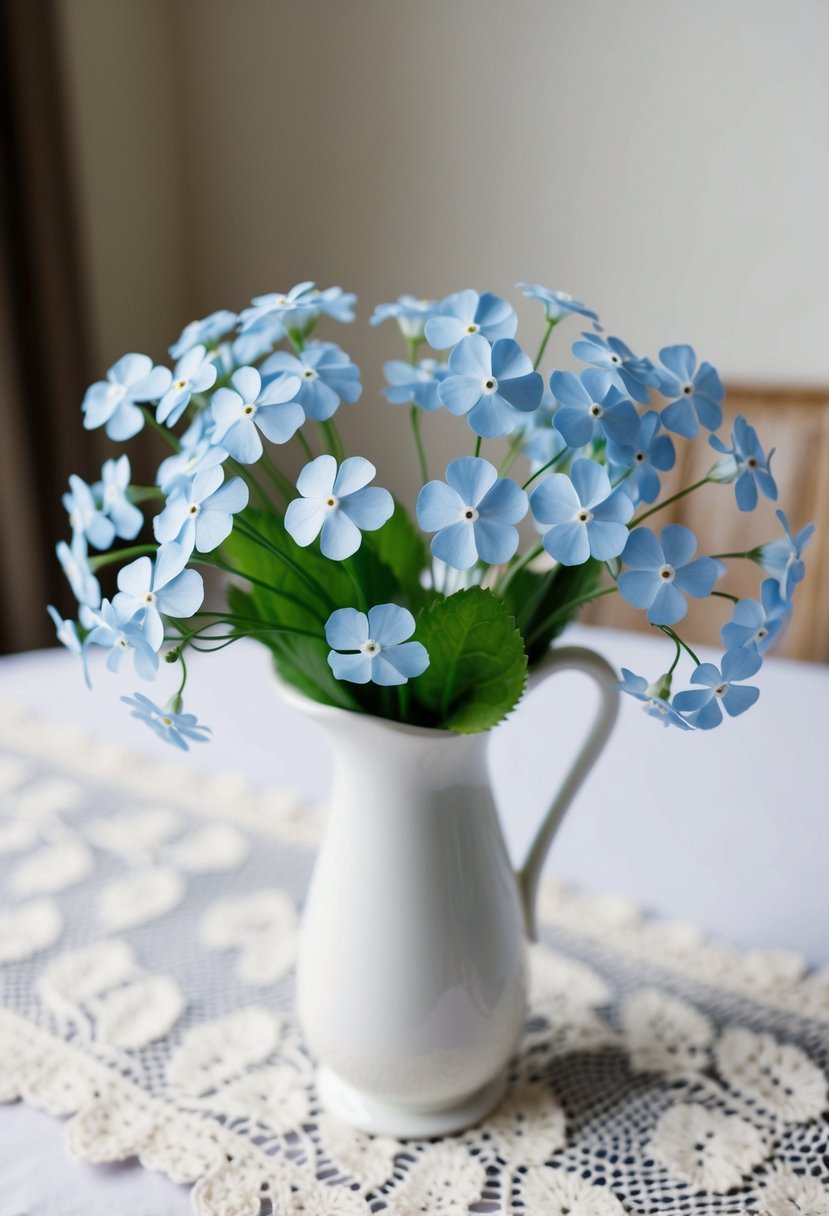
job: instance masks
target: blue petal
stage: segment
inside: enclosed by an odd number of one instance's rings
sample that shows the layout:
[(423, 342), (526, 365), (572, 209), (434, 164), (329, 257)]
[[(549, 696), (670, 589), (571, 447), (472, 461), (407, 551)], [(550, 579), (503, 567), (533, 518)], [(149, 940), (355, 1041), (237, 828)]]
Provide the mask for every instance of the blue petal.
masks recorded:
[[(695, 728), (703, 730), (713, 729), (720, 725), (722, 721), (722, 712), (720, 706), (719, 699), (713, 697), (704, 707), (688, 719)], [(673, 702), (676, 704), (676, 697)]]
[(574, 461), (571, 467), (570, 476), (579, 499), (582, 505), (589, 508), (609, 497), (611, 490), (609, 479), (605, 468), (594, 461), (587, 458), (581, 458)]
[(335, 651), (331, 651), (328, 656), (328, 662), (335, 677), (340, 680), (362, 684), (367, 684), (371, 680), (372, 660), (368, 654), (340, 654)]
[(684, 397), (668, 405), (662, 412), (661, 418), (664, 426), (671, 431), (687, 438), (694, 438), (699, 430), (696, 412), (694, 406), (690, 400)]
[(687, 690), (676, 694), (673, 700), (674, 707), (681, 713), (695, 713), (702, 709), (711, 702), (713, 695), (712, 690), (707, 687), (703, 689)]
[(465, 522), (458, 522), (442, 529), (432, 539), (431, 550), (435, 557), (455, 569), (463, 570), (471, 568), (477, 560), (478, 554), (472, 524)]
[(595, 430), (595, 421), (584, 407), (577, 408), (566, 406), (559, 409), (554, 416), (553, 424), (562, 436), (568, 446), (574, 448), (579, 448), (587, 445), (592, 438)]
[(249, 417), (235, 422), (222, 437), (221, 441), (230, 456), (242, 464), (253, 464), (262, 456), (263, 446), (256, 427)]
[(495, 342), (491, 352), (491, 369), (493, 374), (498, 380), (523, 378), (533, 372), (532, 361), (522, 350), (519, 343), (509, 337)]
[(696, 363), (696, 356), (692, 346), (685, 344), (680, 344), (661, 349), (659, 353), (660, 362), (667, 368), (681, 381), (691, 381)]
[(640, 570), (625, 571), (618, 577), (618, 589), (623, 598), (633, 606), (639, 609), (645, 609), (649, 607), (663, 582), (657, 573), (650, 568)]
[(384, 488), (369, 486), (341, 498), (340, 511), (348, 517), (360, 530), (373, 531), (381, 528), (394, 512), (394, 501), (391, 494)]
[(331, 647), (341, 650), (358, 650), (369, 638), (368, 621), (366, 615), (351, 607), (346, 607), (334, 611), (328, 619), (325, 628), (326, 640)]
[(319, 534), (325, 521), (328, 509), (322, 500), (317, 498), (309, 499), (300, 498), (293, 500), (288, 504), (284, 518), (284, 525), (286, 530), (296, 543), (302, 547), (307, 547)]
[(327, 453), (316, 458), (303, 467), (297, 479), (296, 486), (303, 497), (325, 499), (332, 494), (337, 471), (337, 463), (334, 457)]
[(539, 524), (560, 524), (573, 521), (580, 505), (578, 496), (569, 477), (562, 473), (553, 473), (543, 480), (531, 494), (530, 504), (533, 516)]
[(550, 388), (557, 401), (566, 406), (583, 410), (591, 404), (591, 399), (579, 377), (570, 372), (556, 371), (551, 374)]
[(697, 546), (696, 538), (691, 530), (679, 524), (669, 524), (662, 530), (660, 541), (665, 561), (676, 568), (683, 566), (692, 559)]
[(375, 640), (383, 647), (396, 646), (411, 637), (415, 630), (415, 619), (409, 610), (395, 604), (387, 603), (372, 607), (368, 613), (368, 623), (369, 637)]
[(202, 577), (196, 570), (186, 569), (162, 588), (157, 597), (159, 609), (167, 615), (182, 618), (188, 618), (194, 614), (202, 604), (204, 597), (204, 586)]
[(459, 497), (462, 505), (476, 507), (495, 484), (497, 479), (497, 470), (491, 463), (480, 457), (461, 457), (451, 462), (446, 468), (446, 481)]
[(472, 334), (462, 339), (451, 353), (449, 360), (449, 369), (453, 375), (472, 377), (484, 380), (492, 374), (492, 349), (486, 339), (479, 334)]
[(511, 379), (499, 379), (499, 394), (515, 409), (525, 413), (531, 412), (537, 409), (541, 402), (544, 390), (544, 382), (539, 373), (531, 371), (527, 374)]
[(256, 402), (261, 389), (261, 378), (259, 372), (253, 367), (242, 367), (232, 374), (231, 381), (233, 387), (241, 397), (244, 404)]
[(647, 619), (651, 624), (660, 625), (672, 625), (685, 617), (687, 610), (687, 603), (684, 596), (674, 583), (662, 582), (655, 593), (647, 614)]
[(425, 333), (426, 341), (434, 348), (440, 350), (451, 347), (461, 340), (466, 332), (466, 324), (454, 317), (448, 316), (435, 316), (428, 319), (425, 326)]
[(740, 649), (727, 652), (722, 661), (722, 676), (729, 683), (736, 680), (743, 680), (751, 677), (759, 670), (762, 664), (762, 658), (756, 650), (748, 649)]
[(469, 413), (468, 418), (469, 425), (474, 432), (484, 438), (492, 438), (510, 434), (518, 424), (520, 415), (512, 409), (507, 400), (498, 392), (483, 395)]
[(543, 543), (545, 550), (563, 565), (569, 566), (580, 565), (587, 561), (590, 555), (590, 546), (586, 526), (576, 521), (554, 525), (544, 534)]
[(362, 457), (347, 457), (341, 464), (333, 484), (332, 492), (336, 497), (341, 498), (352, 495), (367, 486), (376, 474), (376, 468), (371, 462)]
[(298, 401), (286, 404), (259, 406), (255, 418), (256, 425), (271, 442), (278, 444), (283, 444), (288, 442), (302, 425), (305, 420), (305, 413)]
[(760, 690), (753, 686), (731, 685), (722, 699), (725, 710), (733, 718), (743, 713), (756, 703), (760, 695)]
[(514, 524), (522, 520), (528, 511), (529, 501), (526, 492), (509, 479), (505, 478), (497, 480), (476, 505), (482, 518), (493, 519), (503, 523)]
[(738, 507), (743, 512), (753, 511), (756, 507), (758, 502), (758, 492), (755, 479), (747, 469), (742, 471), (735, 482), (735, 494)]
[(622, 562), (632, 570), (655, 571), (666, 562), (665, 556), (662, 548), (653, 531), (649, 528), (639, 526), (631, 532), (622, 556)]
[(592, 556), (602, 561), (607, 561), (620, 555), (624, 549), (628, 536), (628, 530), (624, 523), (606, 522), (595, 520), (588, 523), (586, 527)]
[(362, 537), (359, 529), (341, 509), (329, 510), (321, 530), (320, 543), (322, 555), (330, 559), (340, 561), (352, 556), (360, 547)]
[(709, 557), (701, 557), (676, 570), (675, 579), (675, 585), (684, 592), (698, 598), (704, 598), (710, 595), (720, 573), (719, 564)]
[(382, 656), (397, 669), (399, 673), (407, 679), (419, 676), (429, 665), (429, 658), (427, 650), (421, 643), (414, 641), (397, 645), (383, 652)]
[(417, 499), (416, 512), (418, 524), (424, 531), (435, 532), (459, 521), (464, 506), (466, 505), (450, 487), (443, 482), (431, 481), (422, 488)]
[(480, 518), (472, 525), (479, 557), (488, 564), (497, 565), (508, 561), (517, 550), (519, 541), (519, 531), (510, 525), (491, 519)]
[(438, 385), (438, 395), (442, 403), (449, 412), (457, 416), (461, 416), (468, 413), (481, 399), (483, 392), (481, 379), (463, 376), (451, 375)]

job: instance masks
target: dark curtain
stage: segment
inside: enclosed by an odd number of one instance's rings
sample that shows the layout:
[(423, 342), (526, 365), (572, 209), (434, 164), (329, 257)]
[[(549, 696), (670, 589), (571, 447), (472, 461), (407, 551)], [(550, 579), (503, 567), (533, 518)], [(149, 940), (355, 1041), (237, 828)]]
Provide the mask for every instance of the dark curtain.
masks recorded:
[(92, 368), (70, 167), (66, 107), (63, 99), (58, 21), (54, 4), (47, 0), (0, 0), (0, 135), (3, 170), (0, 181), (0, 543), (4, 589), (0, 599), (0, 647), (5, 652), (44, 645), (54, 641), (54, 631), (44, 609), (49, 601), (71, 615), (75, 607), (53, 555), (55, 542), (68, 532), (59, 496), (71, 470), (91, 477), (99, 443), (81, 429), (79, 405)]

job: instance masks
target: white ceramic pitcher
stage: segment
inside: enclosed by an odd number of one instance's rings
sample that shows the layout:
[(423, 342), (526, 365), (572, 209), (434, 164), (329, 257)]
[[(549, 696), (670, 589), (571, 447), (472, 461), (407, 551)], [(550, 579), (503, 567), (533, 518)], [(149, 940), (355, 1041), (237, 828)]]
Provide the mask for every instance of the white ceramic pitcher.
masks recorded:
[(465, 735), (408, 726), (319, 704), (285, 688), (286, 699), (325, 727), (334, 751), (335, 778), (327, 825), (304, 912), (298, 966), (298, 1014), (307, 1042), (319, 1061), (318, 1085), (321, 1102), (331, 1113), (367, 1131), (403, 1137), (442, 1135), (476, 1123), (496, 1105), (505, 1087), (507, 1065), (519, 1039), (525, 1016), (524, 940), (534, 937), (534, 896), (545, 856), (562, 816), (611, 733), (617, 713), (616, 673), (599, 655), (577, 646), (552, 650), (531, 679), (531, 687), (556, 671), (575, 669), (589, 674), (600, 688), (600, 704), (590, 732), (543, 821), (522, 868), (515, 874), (510, 863), (489, 785), (486, 761), (487, 734)]

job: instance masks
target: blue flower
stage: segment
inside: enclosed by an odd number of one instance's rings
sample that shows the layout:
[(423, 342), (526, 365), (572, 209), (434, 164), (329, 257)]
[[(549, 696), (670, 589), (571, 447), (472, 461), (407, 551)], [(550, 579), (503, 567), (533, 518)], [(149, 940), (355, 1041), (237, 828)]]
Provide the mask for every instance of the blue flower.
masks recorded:
[(688, 724), (671, 704), (666, 692), (663, 692), (664, 680), (650, 685), (646, 678), (638, 675), (623, 667), (621, 670), (623, 678), (617, 685), (618, 689), (643, 703), (645, 712), (661, 721), (665, 726), (672, 725), (684, 730), (691, 729)]
[(213, 357), (221, 376), (229, 376), (236, 368), (252, 364), (273, 350), (274, 346), (285, 336), (285, 327), (278, 319), (266, 316), (237, 336), (233, 341), (221, 344), (213, 353)]
[(427, 320), (425, 326), (425, 338), (434, 349), (445, 349), (454, 346), (467, 335), (480, 335), (491, 343), (499, 339), (512, 338), (517, 330), (517, 317), (511, 305), (505, 300), (489, 292), (480, 294), (470, 288), (450, 295), (436, 305), (434, 315)]
[(738, 508), (742, 511), (753, 511), (758, 504), (758, 491), (774, 502), (777, 498), (777, 487), (770, 470), (770, 464), (774, 449), (766, 457), (755, 430), (741, 415), (735, 419), (732, 435), (732, 447), (728, 447), (718, 436), (711, 435), (708, 442), (717, 451), (724, 454), (725, 459), (719, 462), (720, 469), (716, 479), (722, 481), (735, 479), (735, 491)]
[(143, 515), (137, 506), (129, 501), (128, 492), (131, 475), (130, 460), (124, 453), (121, 457), (108, 460), (102, 465), (100, 489), (102, 510), (112, 522), (115, 530), (115, 535), (122, 539), (133, 540), (138, 534), (143, 524)]
[(511, 433), (519, 423), (522, 415), (534, 411), (539, 405), (544, 389), (542, 377), (532, 369), (531, 361), (514, 340), (505, 338), (497, 340), (493, 346), (479, 333), (462, 338), (449, 357), (450, 374), (439, 384), (438, 395), (444, 406), (454, 415), (466, 415), (469, 425), (476, 434), (488, 438)]
[(192, 714), (175, 713), (159, 707), (141, 693), (135, 693), (133, 697), (121, 697), (122, 701), (132, 707), (132, 717), (144, 722), (163, 740), (185, 751), (189, 750), (189, 742), (207, 742), (207, 736), (211, 733), (210, 728), (198, 723), (196, 716)]
[(749, 709), (759, 698), (759, 688), (738, 683), (749, 678), (759, 670), (763, 660), (756, 649), (743, 647), (728, 651), (722, 658), (721, 670), (711, 663), (699, 664), (691, 677), (691, 683), (703, 687), (678, 693), (674, 698), (674, 707), (686, 716), (691, 725), (704, 730), (718, 726), (723, 720), (721, 705), (729, 716), (735, 717)]
[(638, 432), (631, 443), (618, 443), (608, 438), (607, 451), (608, 460), (616, 470), (631, 469), (632, 473), (625, 483), (629, 493), (632, 486), (636, 492), (630, 495), (636, 502), (653, 503), (661, 492), (659, 472), (666, 472), (674, 467), (676, 456), (674, 445), (669, 436), (659, 433), (661, 423), (658, 411), (647, 411), (638, 421)]
[(339, 467), (333, 455), (321, 455), (303, 468), (296, 483), (302, 497), (289, 502), (284, 519), (285, 528), (299, 546), (306, 547), (320, 534), (322, 555), (334, 560), (342, 560), (352, 555), (361, 546), (361, 531), (373, 531), (381, 527), (394, 513), (394, 500), (387, 490), (367, 485), (376, 475), (376, 468), (363, 457), (346, 458)]
[(433, 359), (425, 359), (413, 365), (401, 360), (387, 361), (384, 365), (384, 373), (390, 386), (382, 390), (388, 401), (393, 404), (413, 403), (423, 410), (434, 411), (442, 405), (438, 391), (439, 385), (449, 373), (448, 366)]
[(809, 543), (815, 530), (815, 525), (811, 523), (805, 527), (797, 534), (793, 534), (785, 514), (782, 510), (778, 509), (776, 514), (781, 523), (785, 533), (784, 538), (758, 547), (751, 555), (759, 565), (777, 580), (782, 598), (786, 601), (790, 601), (795, 587), (805, 576), (805, 564), (802, 559), (802, 552)]
[(335, 286), (315, 293), (314, 308), (320, 313), (326, 315), (339, 322), (344, 323), (353, 322), (355, 318), (354, 307), (356, 297), (355, 293), (344, 292), (339, 286)]
[(101, 590), (99, 582), (89, 566), (87, 543), (83, 533), (75, 532), (70, 546), (63, 540), (56, 545), (56, 554), (77, 601), (92, 608), (97, 608), (101, 601)]
[(651, 529), (641, 526), (631, 532), (622, 556), (622, 561), (629, 569), (618, 577), (618, 589), (623, 598), (636, 608), (647, 609), (647, 619), (651, 624), (669, 626), (681, 620), (687, 613), (686, 595), (702, 598), (709, 596), (720, 573), (719, 563), (707, 556), (692, 560), (697, 544), (694, 534), (682, 525), (672, 524), (664, 528), (659, 539)]
[(426, 531), (436, 533), (431, 542), (431, 551), (440, 560), (457, 570), (469, 569), (479, 559), (494, 566), (508, 561), (517, 550), (520, 535), (514, 526), (527, 514), (528, 495), (509, 479), (498, 479), (496, 467), (482, 458), (462, 457), (451, 462), (446, 469), (446, 482), (432, 480), (422, 488), (418, 497), (416, 510), (419, 526)]
[(109, 649), (110, 653), (107, 662), (107, 668), (114, 672), (118, 671), (125, 655), (131, 652), (137, 674), (145, 680), (154, 680), (159, 664), (158, 655), (146, 639), (134, 611), (125, 601), (118, 603), (118, 596), (113, 604), (105, 598), (90, 623), (90, 631), (85, 640), (85, 647), (96, 646)]
[(244, 333), (266, 319), (281, 326), (280, 339), (285, 336), (287, 325), (295, 322), (300, 325), (311, 316), (315, 316), (315, 284), (311, 281), (305, 281), (296, 285), (287, 293), (273, 292), (253, 297), (250, 307), (242, 311), (240, 318), (240, 331)]
[(178, 339), (169, 349), (170, 357), (177, 360), (199, 344), (209, 348), (214, 346), (233, 329), (239, 319), (237, 314), (228, 310), (218, 310), (204, 318), (190, 322), (184, 329)]
[(739, 601), (734, 607), (731, 621), (723, 626), (721, 634), (724, 649), (729, 650), (745, 646), (751, 646), (764, 653), (784, 625), (791, 607), (781, 598), (777, 581), (773, 579), (765, 579), (761, 586), (761, 602), (747, 599)]
[(208, 355), (204, 346), (200, 344), (194, 347), (182, 356), (176, 365), (171, 385), (160, 401), (156, 413), (157, 421), (172, 427), (178, 422), (186, 409), (193, 393), (201, 393), (212, 387), (217, 377), (217, 367)]
[(339, 609), (332, 613), (325, 626), (326, 640), (332, 649), (328, 656), (329, 664), (336, 679), (362, 684), (370, 682), (383, 686), (401, 685), (425, 671), (429, 664), (429, 654), (420, 642), (408, 641), (415, 629), (415, 619), (408, 610), (393, 604), (382, 604), (371, 608), (367, 615), (352, 608)]
[(81, 533), (89, 543), (99, 550), (104, 550), (110, 548), (115, 536), (115, 525), (103, 512), (95, 499), (91, 488), (78, 475), (72, 474), (69, 478), (70, 492), (63, 495), (62, 502), (68, 514), (73, 533)]
[(592, 368), (582, 371), (580, 378), (570, 372), (553, 371), (550, 381), (551, 391), (561, 406), (554, 415), (553, 422), (569, 446), (576, 448), (584, 446), (598, 436), (610, 438), (621, 444), (631, 444), (639, 431), (639, 417), (633, 404), (617, 390), (609, 373)]
[(189, 555), (182, 546), (173, 541), (159, 547), (154, 563), (148, 555), (140, 557), (119, 571), (117, 578), (118, 593), (112, 602), (121, 620), (134, 618), (152, 648), (158, 652), (164, 640), (164, 629), (161, 613), (176, 618), (189, 618), (198, 610), (204, 598), (204, 587), (202, 577), (196, 570), (184, 569)]
[(628, 346), (616, 337), (605, 338), (598, 334), (584, 333), (581, 339), (572, 344), (572, 353), (578, 358), (612, 374), (619, 387), (635, 400), (646, 405), (650, 402), (649, 387), (658, 386), (659, 378), (650, 359), (635, 356)]
[(543, 536), (543, 545), (550, 556), (566, 566), (581, 565), (591, 557), (606, 561), (618, 556), (624, 548), (629, 535), (626, 525), (633, 513), (633, 503), (622, 487), (612, 490), (607, 473), (601, 465), (587, 457), (574, 460), (569, 476), (563, 473), (552, 473), (540, 483), (529, 497), (532, 514), (537, 523), (548, 526)]
[(433, 300), (419, 299), (407, 294), (400, 296), (396, 302), (377, 305), (369, 322), (374, 327), (389, 319), (396, 320), (402, 334), (409, 342), (418, 343), (423, 340), (425, 324), (434, 312), (437, 303)]
[(299, 387), (295, 398), (303, 408), (306, 417), (320, 422), (331, 418), (342, 402), (352, 403), (358, 400), (362, 391), (359, 367), (334, 343), (312, 342), (297, 356), (284, 351), (276, 352), (261, 367), (262, 380), (266, 386), (278, 376), (289, 375), (298, 379)]
[(566, 316), (573, 314), (579, 314), (593, 321), (597, 328), (601, 328), (598, 324), (598, 315), (579, 301), (575, 299), (566, 292), (549, 289), (541, 285), (520, 282), (515, 285), (524, 288), (523, 295), (527, 298), (540, 301), (545, 306), (545, 314), (548, 321), (557, 322)]
[(722, 404), (725, 391), (715, 368), (705, 361), (696, 369), (696, 354), (690, 345), (675, 345), (661, 349), (659, 356), (664, 368), (657, 370), (660, 392), (671, 400), (662, 412), (663, 423), (668, 430), (688, 438), (695, 438), (700, 423), (712, 432), (721, 425), (723, 417)]
[(241, 477), (233, 477), (223, 485), (224, 473), (221, 467), (215, 466), (199, 473), (184, 487), (170, 498), (164, 509), (156, 518), (153, 525), (156, 538), (162, 544), (176, 540), (189, 556), (194, 548), (201, 552), (210, 552), (220, 545), (232, 531), (233, 515), (247, 507), (250, 491)]
[(126, 354), (108, 370), (106, 381), (97, 382), (87, 389), (82, 406), (84, 414), (84, 428), (90, 430), (104, 425), (109, 438), (116, 441), (126, 440), (134, 436), (144, 427), (144, 417), (137, 403), (156, 402), (167, 390), (173, 378), (169, 369), (154, 365), (149, 357), (142, 354)]
[(258, 431), (262, 432), (270, 441), (279, 444), (286, 443), (296, 432), (305, 420), (304, 411), (295, 399), (301, 383), (295, 376), (279, 377), (263, 388), (259, 372), (250, 366), (236, 371), (230, 379), (234, 389), (220, 388), (214, 393), (211, 402), (211, 411), (214, 422), (212, 441), (222, 446), (234, 459), (244, 464), (254, 463), (262, 456), (263, 447)]
[(181, 450), (168, 457), (160, 464), (155, 482), (165, 494), (169, 495), (185, 487), (198, 472), (223, 463), (228, 457), (227, 451), (212, 441), (214, 422), (211, 410), (207, 410), (197, 415), (181, 439)]
[(85, 651), (78, 634), (77, 626), (74, 621), (62, 618), (54, 606), (50, 605), (46, 609), (55, 626), (57, 640), (65, 647), (70, 654), (81, 659), (84, 677), (87, 686), (91, 687), (88, 671)]

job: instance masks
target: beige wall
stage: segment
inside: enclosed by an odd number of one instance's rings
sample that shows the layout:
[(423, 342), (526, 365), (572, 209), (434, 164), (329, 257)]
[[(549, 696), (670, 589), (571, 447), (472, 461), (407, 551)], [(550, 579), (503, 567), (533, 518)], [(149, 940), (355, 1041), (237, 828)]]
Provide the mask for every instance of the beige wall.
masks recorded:
[[(159, 352), (186, 319), (309, 276), (359, 291), (363, 325), (340, 333), (344, 345), (364, 364), (367, 404), (375, 407), (382, 359), (396, 352), (395, 335), (364, 326), (372, 303), (408, 290), (437, 295), (468, 284), (507, 292), (519, 277), (558, 285), (590, 301), (637, 348), (650, 352), (664, 343), (690, 339), (731, 378), (801, 382), (829, 380), (829, 246), (826, 235), (829, 9), (824, 0), (641, 0), (623, 5), (616, 0), (461, 0), (285, 2), (246, 0), (63, 0), (102, 360), (142, 344)], [(345, 421), (351, 442), (383, 462), (383, 481), (399, 489), (414, 489), (402, 414), (359, 406)], [(448, 452), (460, 437), (448, 418), (431, 420)], [(539, 316), (527, 308), (526, 344), (533, 343)]]

